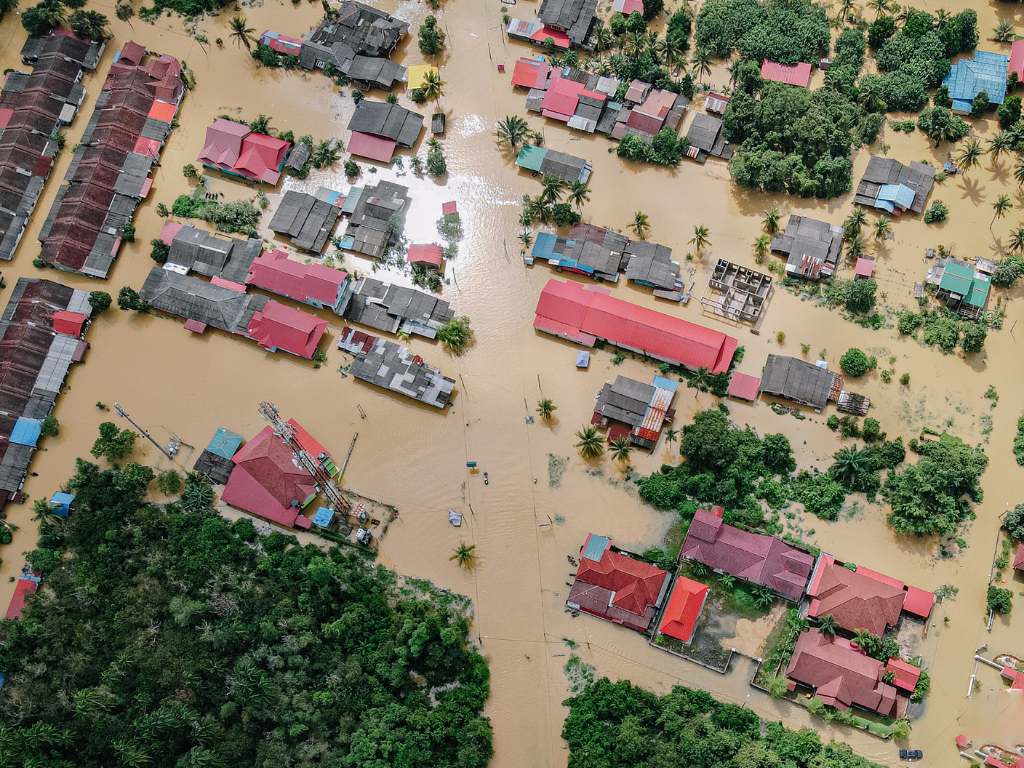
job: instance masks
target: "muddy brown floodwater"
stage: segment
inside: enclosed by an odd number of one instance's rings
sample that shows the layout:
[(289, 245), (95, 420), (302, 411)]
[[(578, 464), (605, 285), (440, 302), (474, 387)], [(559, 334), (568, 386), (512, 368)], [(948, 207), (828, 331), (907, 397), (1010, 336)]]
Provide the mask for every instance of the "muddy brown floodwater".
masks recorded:
[[(119, 402), (163, 441), (173, 432), (200, 449), (220, 424), (250, 436), (262, 426), (255, 404), (265, 398), (300, 420), (338, 457), (360, 433), (345, 482), (361, 493), (395, 503), (403, 513), (383, 544), (380, 561), (404, 574), (425, 578), (473, 597), (476, 631), (491, 667), (492, 693), (487, 709), (495, 727), (495, 768), (564, 766), (565, 637), (599, 673), (662, 691), (682, 682), (796, 727), (810, 726), (880, 762), (896, 764), (896, 746), (846, 728), (836, 728), (750, 689), (745, 665), (726, 678), (648, 647), (641, 636), (594, 619), (569, 617), (563, 610), (570, 564), (588, 530), (609, 534), (622, 546), (638, 550), (659, 543), (672, 518), (643, 505), (609, 459), (590, 472), (572, 450), (573, 432), (589, 419), (596, 391), (615, 373), (649, 378), (652, 368), (630, 359), (615, 368), (608, 351), (596, 352), (589, 372), (574, 369), (575, 347), (535, 333), (530, 325), (539, 291), (552, 274), (546, 267), (525, 268), (518, 255), (518, 199), (539, 187), (494, 146), (493, 123), (507, 114), (525, 114), (523, 94), (512, 92), (508, 75), (517, 56), (531, 52), (500, 33), (500, 0), (449, 0), (441, 18), (450, 40), (443, 64), (449, 174), (445, 184), (384, 168), (375, 175), (409, 184), (413, 200), (406, 231), (411, 242), (433, 241), (442, 201), (457, 199), (466, 231), (443, 295), (472, 320), (477, 342), (462, 358), (452, 358), (435, 345), (414, 340), (413, 349), (459, 382), (454, 405), (442, 415), (338, 376), (341, 355), (334, 349), (321, 369), (217, 332), (195, 338), (173, 320), (111, 311), (94, 323), (87, 363), (74, 369), (57, 410), (62, 430), (35, 458), (25, 491), (34, 498), (48, 494), (72, 472), (75, 456), (85, 456), (103, 414), (94, 404)], [(980, 689), (967, 698), (974, 650), (980, 645), (1024, 657), (1020, 616), (984, 630), (984, 594), (1000, 514), (1024, 497), (1010, 448), (1016, 419), (1024, 410), (1017, 323), (1024, 315), (1020, 290), (1011, 293), (1004, 330), (990, 334), (984, 353), (971, 360), (945, 355), (898, 337), (893, 328), (869, 331), (780, 289), (772, 298), (760, 336), (702, 315), (699, 300), (684, 308), (656, 303), (647, 291), (621, 283), (614, 295), (729, 331), (747, 348), (741, 370), (757, 374), (768, 352), (799, 354), (803, 343), (835, 364), (846, 347), (860, 345), (911, 378), (908, 388), (873, 376), (861, 385), (888, 434), (911, 437), (925, 425), (947, 429), (973, 442), (983, 438), (982, 414), (993, 416), (983, 502), (965, 535), (970, 547), (954, 559), (939, 560), (935, 542), (896, 537), (885, 524), (883, 508), (863, 504), (836, 523), (799, 519), (808, 539), (849, 561), (864, 563), (926, 588), (955, 585), (960, 594), (937, 608), (924, 651), (934, 679), (924, 716), (915, 723), (910, 745), (927, 749), (927, 765), (950, 766), (959, 761), (952, 740), (958, 732), (1009, 747), (1024, 742), (1024, 700), (1008, 696), (993, 670), (979, 669)], [(151, 266), (147, 244), (162, 226), (154, 206), (189, 190), (180, 167), (195, 160), (207, 125), (219, 114), (271, 116), (274, 127), (340, 139), (354, 103), (320, 74), (261, 70), (229, 39), (226, 14), (199, 24), (211, 44), (200, 46), (177, 17), (130, 25), (115, 21), (112, 1), (89, 3), (112, 18), (115, 36), (98, 71), (86, 78), (88, 98), (67, 136), (72, 148), (85, 125), (114, 51), (129, 37), (187, 61), (199, 83), (187, 97), (155, 178), (153, 193), (137, 216), (138, 242), (125, 248), (106, 285), (73, 276), (43, 273), (83, 289), (139, 287)], [(726, 166), (713, 162), (669, 170), (623, 165), (603, 137), (590, 138), (531, 116), (549, 146), (589, 158), (594, 166), (588, 221), (623, 229), (638, 209), (651, 216), (651, 239), (671, 246), (702, 294), (716, 257), (750, 264), (761, 212), (769, 207), (841, 221), (851, 210), (851, 195), (825, 203), (743, 192), (730, 184)], [(932, 193), (950, 206), (949, 222), (932, 228), (913, 218), (894, 222), (894, 237), (879, 252), (878, 280), (888, 307), (910, 305), (912, 284), (924, 274), (923, 248), (943, 243), (963, 257), (991, 256), (1024, 208), (1006, 159), (992, 167), (988, 158), (966, 178), (949, 179)], [(801, 466), (824, 466), (840, 443), (818, 415), (799, 421), (759, 405), (731, 405), (734, 420), (790, 437)], [(301, 34), (321, 16), (320, 3), (267, 2), (243, 9), (251, 27)], [(13, 263), (3, 266), (9, 287), (21, 275), (41, 275), (32, 266), (38, 232), (72, 153), (63, 153)], [(2, 556), (1, 605), (37, 533), (27, 504), (9, 507), (9, 519), (20, 527)], [(884, 132), (891, 157), (943, 160), (922, 137)], [(0, 67), (15, 67), (25, 35), (15, 14), (0, 25)], [(948, 10), (976, 7), (983, 38), (1002, 17), (1021, 24), (1019, 6), (969, 2)], [(447, 556), (462, 539), (476, 545), (480, 563), (472, 574), (458, 570)], [(677, 427), (714, 400), (685, 389), (679, 393)], [(713, 243), (701, 260), (685, 261), (693, 225), (707, 225)], [(556, 401), (558, 418), (550, 426), (524, 421), (542, 395)], [(1005, 191), (1019, 206), (990, 232), (991, 202)], [(338, 168), (282, 187), (348, 186)], [(427, 8), (416, 2), (380, 3), (416, 26)], [(653, 455), (634, 456), (635, 470), (646, 474), (671, 457), (661, 446)], [(569, 458), (557, 488), (548, 483), (549, 454)], [(253, 195), (247, 187), (217, 178), (228, 199)], [(138, 456), (160, 468), (169, 462), (146, 444)], [(421, 61), (413, 38), (399, 52), (405, 64)], [(467, 514), (459, 531), (446, 524), (449, 506)], [(490, 474), (490, 485), (464, 469), (469, 458)], [(178, 468), (188, 469), (198, 454), (186, 447), (178, 457)], [(1001, 396), (994, 411), (982, 395), (991, 384)], [(973, 122), (982, 137), (995, 132), (994, 120)], [(536, 0), (509, 9), (521, 17), (537, 10)], [(856, 156), (855, 179), (867, 164), (867, 151)], [(348, 257), (347, 267), (366, 271), (368, 264)], [(727, 77), (719, 66), (711, 79), (723, 86)]]

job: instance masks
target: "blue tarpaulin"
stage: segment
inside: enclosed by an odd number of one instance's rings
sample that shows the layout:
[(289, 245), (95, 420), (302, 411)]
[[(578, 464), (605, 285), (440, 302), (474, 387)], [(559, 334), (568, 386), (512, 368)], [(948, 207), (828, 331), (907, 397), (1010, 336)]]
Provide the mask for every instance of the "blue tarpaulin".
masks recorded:
[(20, 416), (17, 420), (10, 436), (10, 442), (16, 444), (35, 448), (41, 433), (41, 422), (38, 420)]
[(318, 527), (325, 528), (329, 526), (332, 523), (335, 511), (325, 507), (319, 507), (312, 519), (312, 523)]

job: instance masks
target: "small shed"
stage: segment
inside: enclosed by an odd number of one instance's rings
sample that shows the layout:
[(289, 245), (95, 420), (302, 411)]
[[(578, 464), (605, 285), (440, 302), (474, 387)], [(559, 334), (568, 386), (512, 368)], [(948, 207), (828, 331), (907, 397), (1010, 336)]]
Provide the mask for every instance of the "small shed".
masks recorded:
[(335, 513), (332, 509), (325, 507), (319, 507), (312, 519), (312, 524), (321, 528), (328, 528), (333, 522)]
[(737, 372), (734, 372), (730, 378), (727, 392), (728, 396), (754, 403), (757, 399), (761, 381), (758, 377)]
[(519, 152), (516, 159), (516, 166), (532, 172), (536, 174), (541, 172), (542, 163), (548, 151), (546, 148), (529, 144), (525, 144)]
[(14, 444), (36, 448), (41, 432), (41, 420), (25, 417), (19, 417), (16, 422), (10, 436), (9, 441)]
[(854, 270), (855, 279), (867, 279), (873, 277), (875, 262), (873, 259), (861, 257), (857, 259), (857, 260)]
[(459, 215), (456, 201), (449, 201), (442, 203), (442, 215), (447, 217), (448, 216), (457, 216)]
[(422, 88), (426, 83), (428, 74), (438, 74), (437, 68), (427, 64), (410, 65), (407, 69), (407, 84), (408, 90), (416, 90)]
[(67, 518), (70, 514), (71, 508), (75, 498), (74, 494), (63, 492), (55, 492), (50, 500), (49, 504), (52, 512), (61, 517)]
[(63, 334), (75, 337), (81, 336), (84, 325), (87, 319), (85, 315), (79, 312), (64, 310), (53, 313), (52, 320), (53, 330), (57, 333)]
[(207, 330), (207, 324), (194, 319), (187, 319), (184, 324), (184, 328), (189, 331), (198, 335), (202, 335)]
[(223, 427), (219, 427), (205, 450), (226, 459), (231, 459), (243, 443), (243, 437), (239, 434), (229, 430)]
[(436, 269), (440, 269), (443, 264), (443, 250), (441, 246), (436, 244), (415, 244), (408, 247), (407, 259), (410, 265), (419, 265)]
[(446, 115), (442, 112), (437, 112), (432, 114), (431, 119), (431, 133), (434, 135), (442, 135), (445, 133), (446, 125)]

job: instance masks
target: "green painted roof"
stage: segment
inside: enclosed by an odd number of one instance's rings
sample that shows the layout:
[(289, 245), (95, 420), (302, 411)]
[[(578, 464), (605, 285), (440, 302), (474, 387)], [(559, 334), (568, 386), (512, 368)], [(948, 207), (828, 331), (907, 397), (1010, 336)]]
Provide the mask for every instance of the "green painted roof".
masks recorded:
[(981, 276), (973, 279), (970, 291), (964, 300), (970, 305), (979, 308), (983, 308), (986, 303), (990, 287), (990, 279), (986, 276)]
[(967, 296), (970, 291), (973, 280), (974, 272), (970, 265), (952, 260), (948, 260), (945, 266), (943, 274), (939, 284), (939, 289), (962, 296)]
[(540, 172), (542, 163), (547, 152), (547, 148), (527, 144), (520, 150), (516, 161), (517, 165), (528, 170), (539, 173)]

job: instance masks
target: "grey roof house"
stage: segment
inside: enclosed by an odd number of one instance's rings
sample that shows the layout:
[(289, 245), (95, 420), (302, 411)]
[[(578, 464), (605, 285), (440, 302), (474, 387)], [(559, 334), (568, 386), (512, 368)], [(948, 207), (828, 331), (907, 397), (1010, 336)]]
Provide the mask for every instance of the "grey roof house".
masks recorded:
[(344, 315), (347, 320), (379, 330), (394, 334), (400, 332), (418, 335), (433, 339), (441, 327), (455, 316), (449, 303), (423, 291), (381, 282), (373, 278), (363, 277), (352, 288), (352, 296)]
[(320, 254), (328, 241), (341, 215), (341, 209), (328, 202), (308, 193), (289, 190), (284, 195), (269, 224), (269, 228), (276, 233), (287, 236), (294, 247)]
[(669, 247), (659, 244), (635, 240), (630, 240), (624, 251), (628, 259), (625, 269), (626, 280), (664, 291), (677, 291), (683, 288), (683, 283), (679, 277), (680, 267), (671, 257), (672, 252)]
[(337, 343), (337, 347), (352, 354), (355, 358), (350, 371), (355, 378), (439, 409), (445, 408), (449, 403), (455, 384), (454, 380), (445, 376), (437, 369), (427, 365), (422, 359), (410, 352), (408, 348), (394, 342), (354, 330), (346, 325)]
[(396, 183), (382, 181), (373, 186), (354, 187), (349, 191), (343, 210), (352, 212), (341, 244), (341, 248), (376, 258), (384, 257), (389, 246), (401, 233), (404, 226), (404, 216), (409, 203), (408, 188)]
[(157, 266), (148, 275), (140, 292), (141, 297), (153, 309), (234, 334), (245, 335), (255, 313), (263, 308), (269, 300), (267, 297), (245, 293), (212, 284), (206, 281)]
[(785, 231), (775, 236), (770, 244), (772, 252), (781, 254), (787, 257), (786, 274), (815, 280), (825, 277), (830, 277), (835, 273), (839, 260), (842, 245), (843, 231), (841, 227), (822, 221), (797, 215), (791, 215)]
[(686, 139), (689, 145), (686, 151), (686, 156), (701, 164), (705, 163), (708, 157), (716, 157), (727, 160), (732, 157), (734, 150), (725, 138), (722, 119), (700, 112), (695, 113), (687, 132)]
[(585, 45), (591, 33), (596, 18), (597, 0), (543, 0), (539, 14), (540, 20), (544, 25), (566, 33), (572, 44), (580, 46)]
[(923, 212), (925, 204), (934, 184), (934, 168), (927, 163), (915, 161), (906, 166), (892, 158), (871, 156), (864, 174), (856, 189), (854, 202), (891, 213), (897, 213), (907, 210), (919, 214)]
[(192, 225), (185, 225), (172, 237), (167, 263), (210, 277), (220, 277), (243, 285), (247, 274), (253, 261), (261, 254), (262, 242), (259, 238), (251, 238), (244, 240), (223, 237), (200, 229)]
[(423, 127), (423, 116), (398, 105), (385, 102), (363, 99), (357, 106), (348, 125), (348, 130), (386, 138), (396, 142), (400, 147), (412, 147), (416, 142)]
[(348, 76), (350, 80), (367, 86), (388, 89), (407, 76), (404, 67), (388, 60), (389, 56), (408, 31), (409, 24), (363, 3), (344, 1), (335, 19), (326, 19), (303, 41), (299, 56), (300, 65), (308, 69), (325, 69), (329, 66)]
[(763, 370), (759, 392), (782, 398), (808, 406), (819, 412), (824, 408), (829, 400), (838, 397), (843, 383), (842, 377), (835, 373), (802, 360), (793, 357), (769, 354)]

